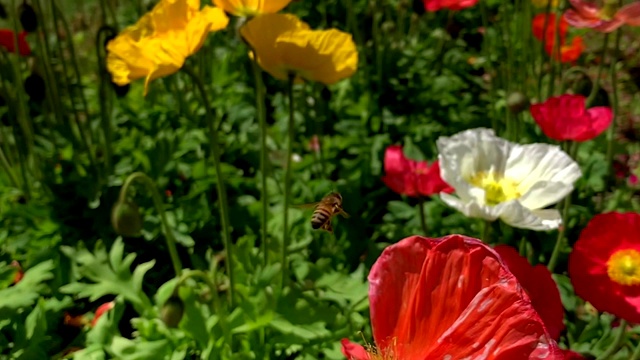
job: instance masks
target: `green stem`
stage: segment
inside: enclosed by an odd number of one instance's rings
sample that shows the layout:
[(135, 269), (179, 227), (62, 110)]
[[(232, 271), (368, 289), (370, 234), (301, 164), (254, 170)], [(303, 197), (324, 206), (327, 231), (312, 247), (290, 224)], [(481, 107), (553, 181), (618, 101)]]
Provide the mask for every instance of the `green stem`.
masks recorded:
[[(553, 272), (559, 258), (560, 253), (565, 241), (565, 234), (566, 228), (568, 224), (568, 216), (569, 210), (571, 203), (571, 194), (568, 194), (566, 198), (564, 199), (561, 212), (562, 224), (558, 231), (556, 242), (547, 266), (550, 272)], [(568, 152), (571, 158), (575, 158), (576, 152), (577, 154), (578, 143), (574, 142), (572, 143), (565, 143), (563, 144), (565, 148), (569, 147)]]
[(592, 87), (591, 91), (586, 101), (585, 107), (588, 108), (591, 106), (595, 98), (600, 87), (600, 79), (602, 75), (604, 68), (605, 61), (605, 57), (607, 50), (609, 38), (609, 33), (606, 33), (604, 36), (602, 53), (601, 51), (600, 63), (598, 67), (597, 75)]
[(256, 100), (256, 109), (260, 130), (260, 150), (261, 154), (260, 158), (261, 180), (261, 244), (263, 255), (263, 261), (266, 267), (268, 263), (268, 243), (267, 224), (269, 200), (268, 199), (267, 176), (268, 155), (267, 146), (267, 129), (265, 103), (265, 89), (262, 77), (262, 72), (258, 65), (255, 61), (251, 61), (255, 80)]
[(210, 145), (210, 156), (213, 163), (216, 176), (216, 184), (218, 196), (218, 203), (221, 219), (223, 237), (226, 253), (226, 265), (227, 275), (229, 279), (229, 300), (233, 305), (235, 301), (235, 284), (231, 235), (227, 195), (221, 165), (221, 154), (219, 138), (215, 126), (213, 113), (206, 89), (199, 77), (186, 63), (182, 69), (189, 75), (200, 93), (204, 108), (207, 124), (209, 129)]
[(5, 171), (14, 187), (20, 189), (21, 187), (6, 156), (5, 155), (4, 151), (1, 147), (0, 150), (0, 164), (1, 164), (4, 171)]
[(491, 227), (491, 225), (492, 221), (486, 220), (484, 220), (484, 225), (483, 229), (482, 240), (483, 242), (488, 244), (490, 239)]
[(120, 191), (118, 202), (122, 203), (125, 202), (128, 193), (128, 189), (134, 181), (139, 179), (145, 183), (148, 187), (150, 189), (154, 206), (160, 217), (162, 228), (176, 276), (180, 276), (182, 269), (182, 265), (177, 252), (176, 244), (177, 242), (169, 225), (164, 209), (163, 202), (155, 182), (145, 174), (141, 172), (135, 172), (128, 176)]
[(425, 201), (423, 197), (420, 197), (420, 200), (418, 205), (420, 222), (421, 224), (421, 229), (425, 236), (428, 236), (428, 230), (426, 220), (425, 211), (424, 209)]
[(281, 252), (282, 276), (282, 287), (284, 288), (286, 282), (288, 266), (287, 265), (288, 255), (287, 253), (290, 240), (289, 223), (289, 208), (291, 200), (291, 174), (294, 133), (294, 98), (293, 87), (295, 75), (291, 74), (290, 73), (288, 81), (289, 113), (289, 117), (287, 131), (287, 146), (284, 185), (284, 202), (283, 206), (284, 210), (283, 227), (283, 238)]
[(601, 355), (596, 358), (596, 360), (603, 360), (610, 359), (612, 355), (614, 355), (619, 349), (622, 344), (623, 339), (626, 331), (627, 323), (625, 320), (621, 320), (618, 327), (614, 340), (608, 348)]
[(640, 359), (640, 342), (636, 347), (630, 359), (631, 360), (636, 360)]
[(112, 143), (113, 133), (110, 120), (110, 112), (111, 108), (108, 104), (109, 96), (111, 96), (108, 90), (108, 82), (109, 76), (105, 68), (105, 58), (102, 53), (104, 37), (100, 35), (111, 30), (110, 28), (102, 26), (98, 31), (96, 38), (96, 53), (98, 61), (99, 89), (99, 100), (101, 125), (105, 144), (105, 166), (106, 170), (105, 178), (108, 178), (112, 171), (112, 160), (113, 154)]
[(607, 142), (606, 157), (607, 163), (609, 167), (608, 172), (608, 176), (611, 180), (613, 173), (612, 169), (613, 157), (613, 151), (615, 139), (616, 119), (619, 109), (618, 83), (617, 82), (618, 78), (616, 68), (621, 37), (621, 31), (619, 28), (616, 32), (614, 43), (614, 48), (610, 66), (610, 72), (612, 87), (612, 105), (613, 118), (611, 124), (607, 130), (606, 135)]

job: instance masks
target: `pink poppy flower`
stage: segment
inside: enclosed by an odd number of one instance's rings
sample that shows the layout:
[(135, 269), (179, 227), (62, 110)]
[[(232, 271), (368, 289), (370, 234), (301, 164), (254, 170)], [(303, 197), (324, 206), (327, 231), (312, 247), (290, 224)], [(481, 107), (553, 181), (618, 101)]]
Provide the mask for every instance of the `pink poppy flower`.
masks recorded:
[(546, 266), (539, 264), (532, 266), (526, 258), (520, 255), (516, 249), (510, 246), (504, 245), (498, 245), (493, 248), (501, 257), (528, 295), (534, 308), (542, 319), (552, 338), (558, 339), (565, 326), (563, 322), (564, 316), (564, 310), (558, 288), (552, 277), (551, 273)]
[(393, 145), (386, 148), (384, 160), (385, 175), (382, 179), (384, 183), (396, 193), (403, 194), (412, 197), (429, 196), (443, 192), (450, 193), (454, 190), (440, 177), (440, 169), (438, 160), (429, 165), (424, 161), (419, 162), (405, 157), (401, 146)]
[(426, 11), (433, 12), (444, 9), (455, 11), (461, 10), (470, 7), (475, 6), (478, 0), (423, 0), (424, 5)]
[(578, 28), (591, 28), (597, 31), (604, 32), (611, 32), (626, 24), (632, 26), (640, 26), (640, 2), (634, 2), (616, 10), (617, 1), (613, 2), (605, 0), (605, 5), (599, 8), (595, 3), (582, 0), (569, 0), (573, 8), (568, 10), (563, 14), (567, 22), (571, 25)]
[(452, 235), (437, 239), (412, 236), (386, 248), (374, 265), (368, 277), (370, 284), (369, 297), (373, 335), (377, 351), (365, 348), (346, 339), (342, 340), (342, 353), (350, 360), (389, 359), (411, 360), (481, 358), (486, 359), (563, 359), (562, 354), (515, 277), (494, 250), (479, 240), (459, 235)]
[(579, 95), (572, 95), (567, 94), (556, 97), (552, 97), (548, 99), (543, 103), (535, 104), (530, 107), (530, 111), (534, 119), (546, 136), (552, 139), (561, 141), (566, 140), (578, 141), (578, 142), (590, 140), (599, 135), (607, 129), (613, 120), (613, 113), (610, 107), (595, 107), (588, 109), (585, 108), (586, 97)]

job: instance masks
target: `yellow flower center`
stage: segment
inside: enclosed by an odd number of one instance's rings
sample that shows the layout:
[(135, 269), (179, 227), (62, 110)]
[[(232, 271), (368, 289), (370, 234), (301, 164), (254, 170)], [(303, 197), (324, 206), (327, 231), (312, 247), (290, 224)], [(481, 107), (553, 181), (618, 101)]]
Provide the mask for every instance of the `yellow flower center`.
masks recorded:
[(481, 188), (485, 190), (485, 203), (488, 205), (493, 206), (503, 202), (519, 198), (521, 195), (518, 189), (518, 184), (512, 180), (500, 177), (492, 172), (481, 172), (472, 176), (468, 181), (471, 185)]
[(640, 284), (640, 252), (633, 250), (619, 250), (612, 255), (607, 262), (607, 272), (610, 279), (622, 285), (628, 286)]
[(601, 20), (609, 21), (613, 19), (618, 9), (618, 0), (607, 0), (603, 2), (605, 3), (601, 9), (598, 14)]

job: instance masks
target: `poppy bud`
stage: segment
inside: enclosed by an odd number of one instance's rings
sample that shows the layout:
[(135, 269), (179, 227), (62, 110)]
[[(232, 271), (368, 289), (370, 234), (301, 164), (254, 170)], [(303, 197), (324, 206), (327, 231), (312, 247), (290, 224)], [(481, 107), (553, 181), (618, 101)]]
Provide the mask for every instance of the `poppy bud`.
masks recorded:
[(126, 84), (121, 86), (111, 81), (111, 85), (116, 94), (117, 98), (122, 98), (126, 96), (128, 93), (130, 88), (130, 84)]
[(28, 32), (33, 32), (37, 30), (38, 24), (37, 16), (34, 9), (30, 5), (25, 2), (19, 8), (19, 19), (23, 29)]
[(91, 322), (91, 327), (95, 326), (99, 318), (103, 316), (104, 314), (105, 313), (113, 308), (114, 308), (115, 304), (112, 300), (99, 306), (96, 310), (94, 317)]
[(3, 4), (1, 2), (0, 4), (0, 19), (6, 19), (7, 17), (7, 13), (5, 8)]
[(637, 87), (639, 90), (640, 88), (640, 66), (636, 66), (628, 69), (628, 72), (632, 81)]
[(331, 91), (328, 87), (324, 86), (321, 91), (321, 98), (326, 102), (330, 102), (331, 100), (332, 95)]
[(143, 224), (143, 220), (138, 206), (135, 202), (126, 200), (122, 201), (117, 201), (112, 209), (111, 220), (113, 228), (117, 234), (128, 237), (140, 237)]
[(169, 327), (173, 328), (177, 327), (181, 320), (183, 316), (184, 312), (184, 304), (180, 297), (174, 294), (166, 301), (161, 310), (160, 316), (162, 321)]
[(37, 103), (41, 103), (44, 99), (46, 94), (46, 85), (44, 80), (41, 76), (34, 72), (27, 77), (24, 82), (24, 87), (25, 91), (29, 96), (31, 100)]
[(530, 104), (528, 99), (525, 95), (517, 91), (512, 93), (508, 96), (506, 101), (507, 107), (512, 113), (517, 114), (523, 111), (528, 108)]

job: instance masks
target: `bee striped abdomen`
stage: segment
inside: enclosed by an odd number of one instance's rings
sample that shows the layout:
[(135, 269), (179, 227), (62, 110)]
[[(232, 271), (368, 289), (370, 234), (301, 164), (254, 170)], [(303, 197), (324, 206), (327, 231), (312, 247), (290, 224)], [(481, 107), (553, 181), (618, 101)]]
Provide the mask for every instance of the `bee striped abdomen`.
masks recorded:
[(322, 227), (330, 218), (332, 214), (328, 211), (327, 210), (322, 208), (317, 208), (319, 209), (316, 209), (312, 216), (311, 220), (312, 228), (314, 229), (318, 229)]

